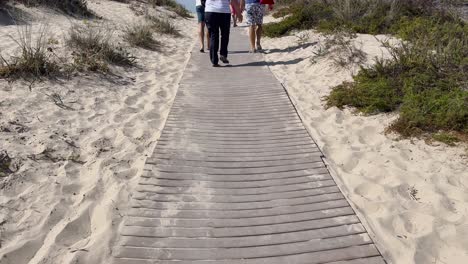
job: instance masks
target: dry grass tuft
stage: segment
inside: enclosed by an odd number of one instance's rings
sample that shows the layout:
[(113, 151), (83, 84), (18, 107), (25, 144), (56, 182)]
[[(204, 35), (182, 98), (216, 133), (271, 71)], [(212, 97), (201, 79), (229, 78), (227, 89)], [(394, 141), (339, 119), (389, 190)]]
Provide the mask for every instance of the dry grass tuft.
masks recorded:
[(153, 31), (150, 25), (142, 24), (136, 24), (127, 28), (124, 32), (124, 39), (128, 42), (133, 46), (138, 46), (150, 50), (155, 50), (159, 47), (159, 43), (153, 37)]
[(149, 22), (154, 30), (159, 33), (171, 35), (176, 36), (176, 37), (181, 36), (180, 32), (177, 29), (169, 20), (163, 20), (156, 17), (155, 16), (147, 15), (146, 18)]
[(87, 0), (14, 0), (20, 2), (28, 6), (45, 6), (59, 10), (65, 13), (71, 15), (76, 15), (86, 17), (95, 17), (95, 15), (92, 11), (88, 9)]
[(60, 68), (57, 62), (54, 58), (56, 57), (52, 49), (47, 46), (48, 42), (48, 33), (47, 26), (43, 25), (40, 29), (37, 37), (33, 37), (32, 27), (29, 25), (19, 27), (19, 38), (10, 37), (16, 42), (20, 50), (19, 55), (7, 59), (0, 55), (0, 77), (7, 78), (27, 78), (31, 77), (36, 78), (51, 76), (59, 72)]
[(108, 70), (108, 63), (110, 63), (121, 66), (133, 66), (135, 63), (135, 57), (134, 57), (122, 47), (114, 44), (112, 44), (112, 37), (114, 32), (109, 28), (101, 24), (97, 25), (85, 24), (87, 25), (75, 25), (71, 27), (68, 37), (66, 41), (68, 46), (74, 50), (74, 65), (80, 70), (85, 70), (107, 72)]

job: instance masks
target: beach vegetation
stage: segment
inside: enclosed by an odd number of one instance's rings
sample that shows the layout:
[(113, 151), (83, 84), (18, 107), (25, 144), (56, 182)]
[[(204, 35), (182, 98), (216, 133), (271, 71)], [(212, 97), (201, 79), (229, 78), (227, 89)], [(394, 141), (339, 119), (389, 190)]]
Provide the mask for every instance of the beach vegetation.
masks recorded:
[(59, 64), (56, 59), (57, 58), (52, 48), (48, 46), (48, 33), (47, 26), (43, 25), (39, 30), (37, 36), (33, 36), (32, 32), (32, 28), (30, 25), (20, 26), (18, 32), (18, 37), (10, 37), (17, 45), (19, 49), (19, 53), (8, 58), (3, 57), (0, 53), (0, 77), (5, 78), (11, 78), (15, 79), (20, 78), (33, 78), (50, 77), (59, 72), (60, 70)]
[[(468, 131), (468, 27), (465, 21), (459, 18), (452, 8), (458, 1), (386, 0), (318, 0), (314, 1), (295, 1), (288, 8), (282, 20), (265, 26), (265, 34), (274, 38), (287, 34), (294, 30), (314, 28), (325, 35), (343, 31), (353, 34), (357, 33), (372, 34), (388, 34), (401, 38), (400, 44), (393, 44), (383, 41), (382, 45), (389, 51), (390, 59), (376, 59), (372, 66), (362, 66), (360, 70), (353, 78), (353, 82), (345, 82), (333, 88), (326, 100), (327, 107), (335, 106), (341, 108), (349, 106), (365, 114), (375, 114), (395, 111), (399, 113), (397, 120), (389, 126), (389, 131), (395, 131), (404, 137), (427, 135), (433, 139), (449, 142), (455, 142), (452, 138), (466, 138)], [(349, 46), (349, 38), (338, 38), (337, 46)], [(355, 54), (360, 60), (362, 54), (351, 49), (351, 54)], [(351, 61), (342, 61), (345, 65)]]
[[(468, 27), (462, 20), (432, 17), (413, 18), (412, 23), (405, 19), (396, 34), (405, 40), (400, 45), (392, 46), (387, 43), (382, 43), (390, 52), (391, 58), (387, 60), (379, 59), (374, 65), (362, 68), (360, 72), (354, 76), (354, 83), (344, 83), (334, 88), (327, 99), (327, 106), (336, 106), (341, 108), (348, 105), (368, 114), (383, 112), (399, 111), (399, 117), (389, 128), (405, 136), (413, 136), (429, 133), (433, 134), (442, 131), (453, 131), (465, 136), (468, 132)], [(437, 135), (434, 139), (445, 139)]]
[(103, 25), (95, 25), (89, 23), (82, 25), (75, 24), (70, 29), (66, 41), (67, 45), (73, 50), (74, 64), (75, 67), (80, 70), (85, 70), (107, 72), (109, 63), (121, 66), (133, 66), (135, 63), (135, 57), (130, 54), (123, 46), (116, 44), (112, 41), (113, 37), (113, 31), (109, 28)]
[(44, 6), (56, 9), (61, 11), (69, 15), (76, 15), (86, 17), (95, 17), (95, 14), (88, 8), (86, 0), (14, 0), (15, 2), (19, 2), (24, 4), (27, 6)]
[(450, 146), (455, 146), (457, 142), (461, 141), (460, 140), (457, 136), (450, 133), (444, 132), (440, 132), (433, 135), (433, 139), (440, 142), (444, 143)]
[(145, 17), (149, 22), (153, 29), (158, 33), (166, 34), (176, 36), (180, 36), (180, 33), (176, 27), (167, 19), (161, 19), (157, 17), (149, 15)]
[(141, 24), (137, 24), (127, 27), (124, 31), (124, 39), (133, 46), (144, 48), (150, 50), (155, 50), (159, 47), (159, 42), (154, 39), (152, 27), (149, 25), (139, 23)]

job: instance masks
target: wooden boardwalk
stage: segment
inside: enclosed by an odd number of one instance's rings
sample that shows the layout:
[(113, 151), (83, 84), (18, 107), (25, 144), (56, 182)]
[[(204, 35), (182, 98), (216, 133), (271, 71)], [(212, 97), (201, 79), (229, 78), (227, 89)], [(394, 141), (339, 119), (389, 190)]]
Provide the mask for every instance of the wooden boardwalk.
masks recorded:
[(114, 264), (184, 263), (243, 264), (297, 264), (302, 263), (381, 264), (385, 262), (361, 223), (330, 175), (322, 159), (322, 154), (303, 126), (284, 89), (264, 64), (261, 54), (247, 54), (247, 37), (240, 34), (240, 29), (232, 30), (229, 58), (233, 67), (212, 68), (207, 54), (193, 53), (186, 70), (165, 127), (153, 155), (147, 160), (143, 175), (131, 201), (131, 209), (127, 212), (114, 253)]

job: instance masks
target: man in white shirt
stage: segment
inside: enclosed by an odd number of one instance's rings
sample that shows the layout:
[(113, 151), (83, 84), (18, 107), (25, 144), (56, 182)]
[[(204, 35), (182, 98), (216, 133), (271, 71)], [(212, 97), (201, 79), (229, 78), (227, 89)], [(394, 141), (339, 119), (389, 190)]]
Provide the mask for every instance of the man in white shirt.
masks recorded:
[[(220, 54), (219, 59), (224, 63), (230, 63), (227, 59), (228, 53), (228, 48), (230, 29), (230, 21), (231, 17), (230, 4), (232, 4), (238, 16), (237, 18), (240, 23), (243, 19), (238, 0), (206, 0), (205, 9), (205, 15), (206, 23), (210, 36), (210, 57), (213, 67), (218, 67), (218, 49)], [(220, 48), (219, 37), (221, 31), (221, 46)]]

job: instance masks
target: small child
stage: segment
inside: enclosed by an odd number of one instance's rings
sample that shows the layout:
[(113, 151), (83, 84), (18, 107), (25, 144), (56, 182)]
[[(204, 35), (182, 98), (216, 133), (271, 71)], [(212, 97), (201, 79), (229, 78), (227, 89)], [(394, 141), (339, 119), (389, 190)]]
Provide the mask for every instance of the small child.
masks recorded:
[(231, 2), (230, 6), (231, 14), (233, 22), (233, 27), (237, 27), (237, 14)]

